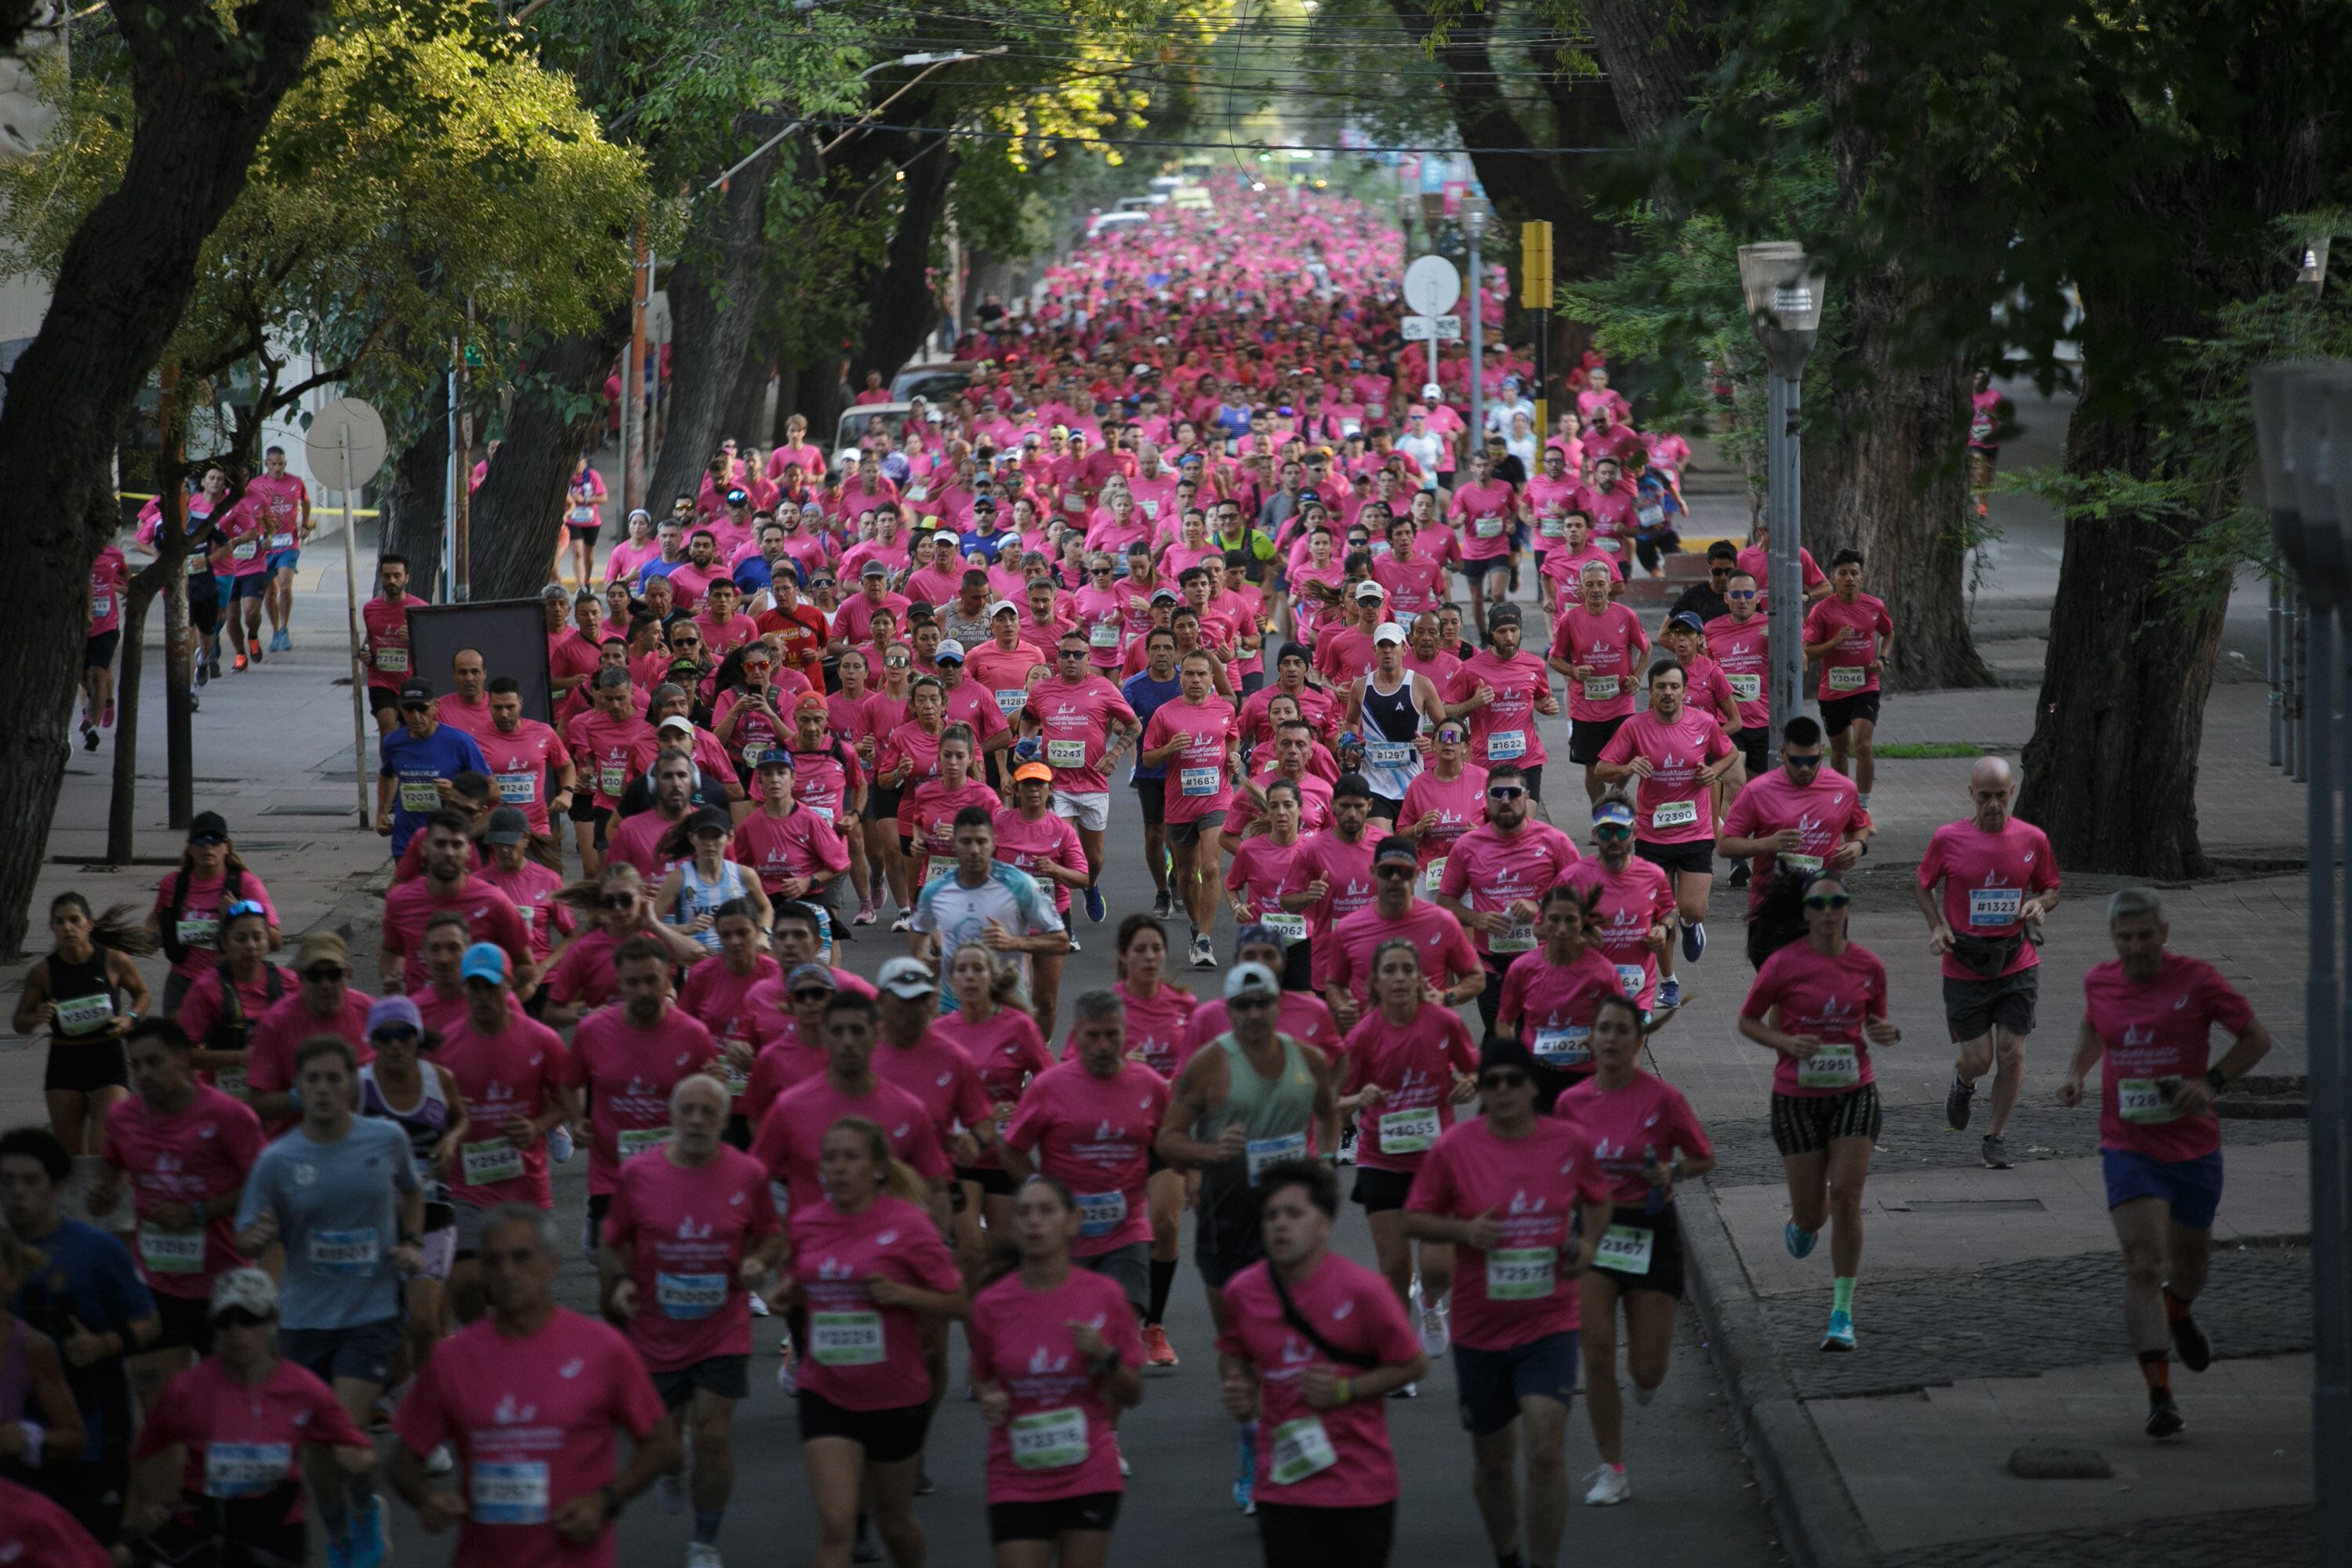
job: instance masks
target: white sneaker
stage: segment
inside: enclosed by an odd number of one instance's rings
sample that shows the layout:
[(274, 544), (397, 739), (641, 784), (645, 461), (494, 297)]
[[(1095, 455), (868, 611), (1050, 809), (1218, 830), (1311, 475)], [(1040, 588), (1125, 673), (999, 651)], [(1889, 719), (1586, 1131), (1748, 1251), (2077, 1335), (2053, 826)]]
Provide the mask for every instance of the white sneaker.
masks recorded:
[(1432, 1361), (1443, 1359), (1450, 1347), (1450, 1312), (1448, 1300), (1442, 1299), (1433, 1304), (1423, 1304), (1418, 1317), (1419, 1335), (1424, 1352)]
[(1119, 1472), (1123, 1479), (1131, 1478), (1133, 1473), (1131, 1465), (1129, 1459), (1122, 1451), (1118, 1459)]
[(721, 1555), (715, 1544), (695, 1542), (689, 1544), (687, 1558), (687, 1568), (723, 1568)]
[(1586, 1506), (1612, 1506), (1630, 1500), (1632, 1495), (1629, 1478), (1625, 1471), (1604, 1464), (1594, 1472), (1593, 1484), (1583, 1499)]
[(761, 1296), (755, 1291), (748, 1293), (747, 1297), (750, 1313), (753, 1318), (768, 1318), (773, 1314)]
[(784, 1341), (777, 1370), (776, 1380), (780, 1390), (788, 1396), (796, 1396), (797, 1389), (795, 1361), (789, 1338)]
[(1198, 968), (1217, 968), (1217, 963), (1211, 937), (1206, 932), (1196, 934), (1192, 941), (1190, 960), (1192, 966)]

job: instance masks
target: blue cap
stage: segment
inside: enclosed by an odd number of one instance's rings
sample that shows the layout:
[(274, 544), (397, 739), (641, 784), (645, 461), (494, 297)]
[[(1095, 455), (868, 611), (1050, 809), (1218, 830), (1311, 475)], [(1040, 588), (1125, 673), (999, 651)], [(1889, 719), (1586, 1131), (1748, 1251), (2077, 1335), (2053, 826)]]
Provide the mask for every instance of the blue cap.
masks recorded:
[(461, 964), (461, 979), (479, 979), (503, 983), (509, 978), (507, 954), (502, 948), (491, 942), (475, 942), (466, 949)]
[(1634, 812), (1622, 801), (1604, 800), (1595, 804), (1592, 813), (1592, 820), (1596, 825), (1608, 824), (1630, 827), (1635, 826)]

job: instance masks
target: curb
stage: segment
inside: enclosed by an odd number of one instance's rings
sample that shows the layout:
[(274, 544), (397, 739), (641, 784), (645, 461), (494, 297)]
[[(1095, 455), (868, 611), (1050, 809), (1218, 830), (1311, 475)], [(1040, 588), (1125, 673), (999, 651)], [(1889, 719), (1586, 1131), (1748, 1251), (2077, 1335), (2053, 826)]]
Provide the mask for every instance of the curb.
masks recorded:
[(1799, 1568), (1874, 1568), (1881, 1557), (1818, 1429), (1797, 1394), (1769, 1335), (1727, 1227), (1711, 1195), (1702, 1204), (1683, 1203), (1687, 1280), (1707, 1339), (1709, 1352), (1727, 1386), (1741, 1447), (1755, 1468), (1785, 1549)]

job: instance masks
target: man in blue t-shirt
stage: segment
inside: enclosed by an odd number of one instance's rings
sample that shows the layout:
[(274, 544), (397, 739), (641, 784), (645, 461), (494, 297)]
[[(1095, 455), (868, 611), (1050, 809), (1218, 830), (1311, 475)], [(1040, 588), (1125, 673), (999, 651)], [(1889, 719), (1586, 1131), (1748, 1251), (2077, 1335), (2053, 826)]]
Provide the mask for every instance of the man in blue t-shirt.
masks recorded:
[(0, 1136), (0, 1219), (44, 1260), (40, 1268), (18, 1285), (7, 1306), (18, 1317), (56, 1342), (88, 1438), (79, 1455), (47, 1455), (34, 1484), (52, 1497), (103, 1545), (117, 1540), (129, 1478), (133, 1416), (126, 1358), (161, 1334), (160, 1313), (127, 1248), (100, 1228), (63, 1216), (59, 1204), (74, 1162), (55, 1136), (45, 1129), (23, 1126)]
[[(1170, 886), (1163, 810), (1166, 764), (1148, 765), (1139, 761), (1140, 749), (1130, 776), (1139, 795), (1145, 829), (1146, 863), (1156, 889), (1152, 913), (1160, 920), (1171, 919), (1177, 911)], [(1164, 627), (1155, 627), (1146, 637), (1146, 668), (1122, 683), (1120, 694), (1146, 729), (1155, 710), (1180, 695), (1174, 634)]]
[(398, 706), (402, 726), (381, 737), (376, 831), (392, 837), (392, 853), (395, 858), (404, 851), (409, 839), (444, 803), (444, 792), (461, 771), (487, 774), (491, 772), (478, 742), (464, 731), (437, 721), (432, 689), (423, 680), (411, 679), (399, 689)]

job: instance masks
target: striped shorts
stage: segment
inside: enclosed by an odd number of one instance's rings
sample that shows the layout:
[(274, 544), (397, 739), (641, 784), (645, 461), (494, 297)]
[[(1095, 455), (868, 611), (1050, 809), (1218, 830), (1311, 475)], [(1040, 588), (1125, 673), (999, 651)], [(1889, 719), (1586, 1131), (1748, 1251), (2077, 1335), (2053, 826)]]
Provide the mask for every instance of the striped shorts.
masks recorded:
[(1770, 1104), (1770, 1123), (1775, 1144), (1783, 1156), (1824, 1152), (1835, 1139), (1862, 1137), (1875, 1142), (1881, 1126), (1881, 1104), (1875, 1083), (1868, 1083), (1834, 1096), (1798, 1096), (1773, 1092)]

